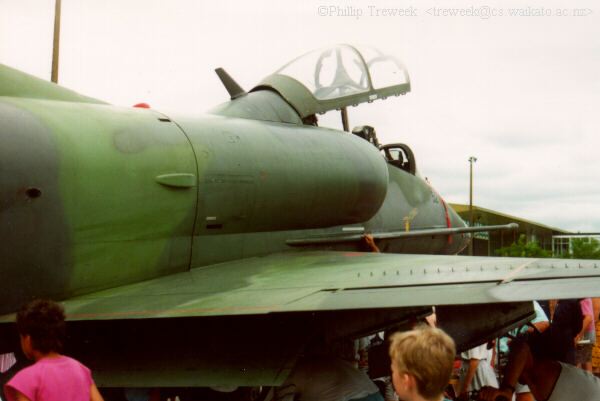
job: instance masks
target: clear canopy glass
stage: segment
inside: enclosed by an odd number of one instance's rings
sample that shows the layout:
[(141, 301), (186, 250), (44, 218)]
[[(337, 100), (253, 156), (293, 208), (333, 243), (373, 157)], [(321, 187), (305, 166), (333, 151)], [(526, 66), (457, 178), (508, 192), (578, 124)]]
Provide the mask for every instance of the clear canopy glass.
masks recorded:
[(292, 61), (274, 73), (264, 78), (252, 91), (268, 89), (276, 92), (286, 100), (302, 118), (312, 115), (376, 100), (405, 94), (410, 91), (410, 81), (408, 73), (402, 64), (397, 59), (374, 48), (366, 46), (354, 46), (343, 44), (310, 52)]
[(276, 74), (288, 76), (294, 79), (306, 87), (317, 100), (328, 100), (346, 97), (362, 93), (375, 92), (380, 89), (409, 83), (408, 73), (401, 63), (393, 57), (384, 54), (375, 48), (364, 46), (337, 45), (331, 47), (310, 52), (292, 61), (276, 72)]

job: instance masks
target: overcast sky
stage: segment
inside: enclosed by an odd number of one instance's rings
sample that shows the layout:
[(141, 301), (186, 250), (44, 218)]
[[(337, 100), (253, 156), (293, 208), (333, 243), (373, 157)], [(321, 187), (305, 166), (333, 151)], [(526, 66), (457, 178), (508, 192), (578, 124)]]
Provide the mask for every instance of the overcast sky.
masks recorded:
[[(310, 50), (338, 43), (368, 44), (403, 60), (411, 77), (413, 91), (406, 96), (349, 109), (351, 126), (367, 124), (375, 126), (382, 142), (407, 142), (414, 150), (420, 171), (449, 202), (468, 203), (468, 157), (476, 155), (474, 197), (477, 205), (568, 230), (600, 232), (600, 7), (593, 1), (533, 1), (529, 2), (411, 1), (377, 2), (304, 0), (300, 2), (269, 1), (115, 0), (63, 0), (59, 83), (81, 93), (127, 107), (143, 100), (161, 111), (199, 113), (229, 98), (212, 70), (222, 66), (247, 90), (291, 59)], [(54, 0), (0, 0), (0, 62), (49, 80)], [(323, 117), (324, 124), (339, 126), (337, 115)], [(382, 16), (398, 8), (407, 16)], [(458, 13), (477, 15), (451, 16)]]

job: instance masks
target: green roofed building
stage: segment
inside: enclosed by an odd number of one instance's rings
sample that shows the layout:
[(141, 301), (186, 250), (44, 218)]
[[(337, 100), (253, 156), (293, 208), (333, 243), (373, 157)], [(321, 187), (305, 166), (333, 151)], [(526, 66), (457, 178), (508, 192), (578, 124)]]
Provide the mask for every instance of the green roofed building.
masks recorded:
[[(558, 228), (549, 226), (489, 209), (473, 205), (474, 226), (499, 225), (503, 225), (513, 222), (519, 225), (518, 230), (512, 232), (504, 231), (475, 233), (473, 247), (473, 254), (481, 256), (495, 256), (495, 250), (510, 245), (514, 242), (523, 234), (526, 236), (527, 241), (537, 241), (542, 248), (553, 252), (553, 237), (558, 236), (570, 235), (574, 233)], [(468, 225), (470, 220), (469, 215), (469, 205), (461, 204), (449, 204)], [(463, 254), (469, 252), (466, 248)]]

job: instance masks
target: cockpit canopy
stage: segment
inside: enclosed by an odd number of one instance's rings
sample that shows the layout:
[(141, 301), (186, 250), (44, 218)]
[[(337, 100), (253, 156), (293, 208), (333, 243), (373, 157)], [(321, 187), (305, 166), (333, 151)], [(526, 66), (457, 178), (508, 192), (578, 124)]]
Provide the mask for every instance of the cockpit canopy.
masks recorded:
[(396, 58), (384, 54), (375, 48), (364, 46), (353, 46), (343, 44), (310, 52), (295, 59), (271, 75), (263, 79), (251, 92), (270, 89), (279, 93), (298, 113), (302, 118), (315, 114), (385, 98), (391, 96), (402, 95), (410, 91), (410, 79), (404, 66)]

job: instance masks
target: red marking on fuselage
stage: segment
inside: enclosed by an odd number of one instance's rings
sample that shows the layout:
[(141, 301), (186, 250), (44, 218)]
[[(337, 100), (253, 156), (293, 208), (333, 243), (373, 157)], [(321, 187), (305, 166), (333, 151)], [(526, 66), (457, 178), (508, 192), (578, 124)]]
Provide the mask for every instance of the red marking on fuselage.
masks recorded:
[[(451, 220), (449, 214), (448, 208), (446, 203), (440, 196), (439, 198), (442, 203), (444, 207), (445, 215), (446, 220), (447, 228), (452, 228), (451, 224)], [(449, 234), (448, 237), (448, 243), (449, 245), (452, 244), (453, 240), (453, 238), (451, 234)]]

